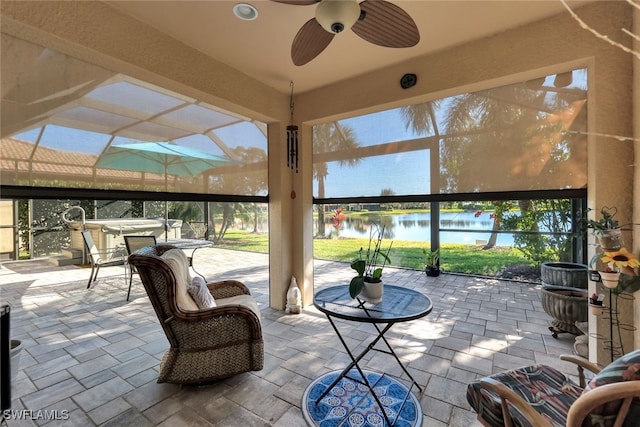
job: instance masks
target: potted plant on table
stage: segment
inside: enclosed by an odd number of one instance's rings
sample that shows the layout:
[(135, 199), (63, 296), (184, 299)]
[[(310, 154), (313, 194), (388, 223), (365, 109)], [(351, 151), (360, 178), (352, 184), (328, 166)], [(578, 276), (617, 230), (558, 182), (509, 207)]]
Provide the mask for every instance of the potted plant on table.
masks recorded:
[(427, 276), (431, 277), (435, 277), (439, 276), (440, 272), (439, 264), (440, 254), (440, 249), (432, 250), (428, 250), (424, 248), (422, 249), (424, 256), (425, 272)]
[(378, 303), (382, 301), (383, 289), (382, 273), (385, 265), (391, 262), (389, 255), (393, 241), (386, 250), (382, 250), (382, 241), (385, 228), (380, 229), (376, 226), (371, 228), (369, 244), (365, 253), (362, 247), (359, 252), (359, 257), (351, 262), (351, 268), (357, 272), (357, 276), (353, 277), (349, 286), (350, 297), (355, 298), (359, 295), (366, 301), (373, 303)]

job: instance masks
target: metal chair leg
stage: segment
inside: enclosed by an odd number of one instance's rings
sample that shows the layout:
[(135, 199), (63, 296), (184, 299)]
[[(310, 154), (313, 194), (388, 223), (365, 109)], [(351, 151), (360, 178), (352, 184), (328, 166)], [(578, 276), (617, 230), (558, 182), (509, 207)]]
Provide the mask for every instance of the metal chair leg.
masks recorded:
[[(87, 289), (89, 289), (91, 284), (95, 279), (94, 278), (94, 274), (95, 266), (92, 262), (92, 268), (89, 280), (87, 285)], [(96, 277), (97, 275), (97, 270), (96, 272)]]
[(98, 274), (100, 269), (100, 265), (98, 264), (96, 265), (95, 274), (93, 278), (93, 281), (94, 283), (97, 279)]
[[(129, 271), (130, 275), (129, 285), (128, 290), (126, 301), (129, 301), (132, 284), (133, 272), (133, 267), (130, 267)], [(126, 270), (125, 272), (125, 279), (126, 277)]]

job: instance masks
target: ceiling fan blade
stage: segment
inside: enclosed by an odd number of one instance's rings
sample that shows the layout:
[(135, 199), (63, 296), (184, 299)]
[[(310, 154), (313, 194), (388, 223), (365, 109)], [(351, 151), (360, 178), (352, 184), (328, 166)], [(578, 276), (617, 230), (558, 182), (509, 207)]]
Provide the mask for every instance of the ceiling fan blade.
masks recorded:
[(353, 32), (368, 42), (381, 46), (395, 48), (410, 47), (416, 45), (420, 39), (419, 31), (413, 19), (404, 10), (392, 3), (381, 0), (365, 0), (360, 3), (361, 11), (364, 12), (364, 17), (357, 21), (352, 28)]
[(285, 4), (292, 5), (311, 5), (319, 2), (321, 0), (270, 0), (272, 1)]
[(291, 49), (291, 56), (294, 64), (298, 66), (306, 64), (320, 54), (329, 44), (333, 38), (335, 34), (325, 31), (314, 17), (302, 26), (294, 38)]

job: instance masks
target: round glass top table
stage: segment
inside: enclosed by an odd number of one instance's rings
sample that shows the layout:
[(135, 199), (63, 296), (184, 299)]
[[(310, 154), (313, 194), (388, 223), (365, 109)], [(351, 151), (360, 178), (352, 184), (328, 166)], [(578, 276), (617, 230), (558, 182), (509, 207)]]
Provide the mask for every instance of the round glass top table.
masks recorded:
[[(359, 298), (351, 298), (348, 285), (339, 285), (320, 290), (314, 296), (314, 305), (317, 309), (325, 314), (345, 349), (351, 359), (351, 363), (346, 367), (315, 401), (316, 405), (345, 377), (366, 386), (377, 403), (380, 409), (384, 407), (374, 389), (375, 384), (371, 385), (359, 364), (359, 362), (369, 351), (376, 351), (393, 356), (404, 372), (411, 381), (411, 386), (407, 392), (407, 396), (411, 394), (414, 386), (422, 393), (422, 389), (408, 371), (399, 358), (384, 335), (394, 324), (418, 319), (426, 316), (431, 312), (433, 307), (430, 298), (418, 291), (393, 285), (385, 284), (382, 302), (375, 304), (369, 303)], [(372, 324), (378, 335), (356, 356), (352, 352), (333, 319), (335, 318), (356, 322)], [(394, 425), (386, 411), (382, 410), (387, 425)], [(388, 350), (375, 348), (379, 341), (384, 342)], [(355, 368), (360, 375), (354, 375), (350, 373)], [(379, 324), (385, 324), (384, 328)]]
[(205, 239), (189, 239), (183, 238), (185, 239), (169, 239), (164, 242), (160, 242), (158, 243), (168, 244), (176, 247), (182, 249), (193, 249), (193, 250), (201, 248), (209, 247), (213, 246), (213, 242)]
[(193, 270), (197, 274), (206, 280), (205, 276), (196, 270), (193, 264), (193, 260), (197, 249), (210, 247), (213, 246), (213, 242), (205, 239), (169, 239), (164, 242), (160, 242), (160, 244), (167, 244), (183, 250), (190, 250), (192, 251), (188, 258), (189, 265)]
[(328, 315), (350, 321), (370, 323), (392, 323), (409, 321), (423, 317), (430, 313), (432, 309), (431, 300), (423, 294), (414, 290), (397, 286), (384, 284), (383, 300), (377, 304), (366, 303), (358, 298), (351, 298), (348, 285), (334, 286), (321, 290), (314, 295), (314, 304), (318, 310)]

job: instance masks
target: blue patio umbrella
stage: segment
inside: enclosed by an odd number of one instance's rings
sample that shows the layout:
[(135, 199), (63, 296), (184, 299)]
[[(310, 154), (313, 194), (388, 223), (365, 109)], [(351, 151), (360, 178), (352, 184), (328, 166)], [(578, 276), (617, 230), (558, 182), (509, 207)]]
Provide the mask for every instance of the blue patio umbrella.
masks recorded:
[[(169, 175), (180, 176), (193, 176), (226, 164), (233, 163), (233, 161), (225, 157), (213, 155), (198, 150), (168, 142), (143, 142), (137, 143), (110, 146), (100, 157), (96, 164), (96, 168), (124, 170), (160, 174), (164, 174), (165, 190), (167, 190)], [(165, 227), (168, 226), (167, 203), (165, 203)]]
[(110, 146), (100, 157), (96, 165), (97, 168), (102, 168), (143, 172), (180, 176), (193, 176), (222, 165), (233, 162), (226, 157), (218, 156), (187, 147), (167, 142), (144, 142)]

